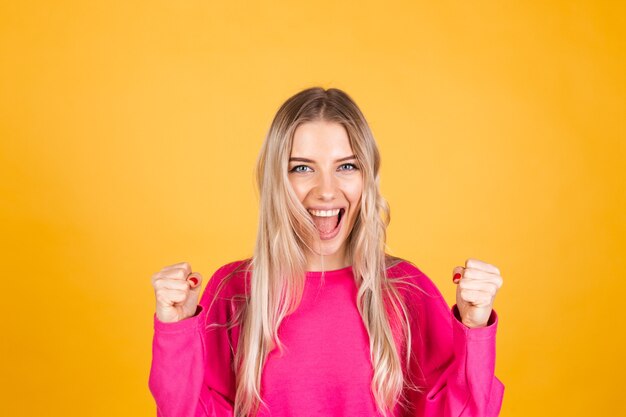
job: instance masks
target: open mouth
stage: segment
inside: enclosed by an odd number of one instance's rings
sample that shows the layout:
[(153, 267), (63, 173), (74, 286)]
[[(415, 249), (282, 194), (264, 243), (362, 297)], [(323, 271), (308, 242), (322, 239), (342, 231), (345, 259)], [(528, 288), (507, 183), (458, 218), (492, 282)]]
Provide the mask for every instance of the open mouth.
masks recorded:
[(324, 240), (331, 239), (337, 235), (341, 227), (341, 221), (344, 217), (345, 213), (345, 208), (337, 208), (339, 209), (321, 210), (308, 209), (308, 211), (311, 215), (316, 228), (320, 234), (320, 238)]

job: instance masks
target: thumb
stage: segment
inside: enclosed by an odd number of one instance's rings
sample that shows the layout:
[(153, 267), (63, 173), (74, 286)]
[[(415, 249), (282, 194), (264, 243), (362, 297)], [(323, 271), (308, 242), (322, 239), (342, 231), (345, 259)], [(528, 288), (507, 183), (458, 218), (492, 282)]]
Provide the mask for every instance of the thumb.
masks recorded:
[(191, 272), (187, 277), (187, 281), (189, 284), (192, 290), (197, 288), (201, 286), (202, 282), (202, 276), (200, 273), (196, 272)]
[(462, 279), (464, 271), (464, 267), (460, 266), (458, 266), (453, 269), (453, 277), (452, 279), (455, 284), (457, 284), (461, 281), (459, 280)]

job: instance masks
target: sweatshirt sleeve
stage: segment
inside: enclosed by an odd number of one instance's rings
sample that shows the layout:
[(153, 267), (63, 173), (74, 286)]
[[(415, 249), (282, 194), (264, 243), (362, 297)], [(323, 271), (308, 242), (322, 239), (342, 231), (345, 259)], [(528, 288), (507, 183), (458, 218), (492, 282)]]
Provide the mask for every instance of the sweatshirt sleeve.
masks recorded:
[(481, 328), (469, 328), (461, 322), (457, 306), (450, 308), (441, 294), (432, 281), (415, 267), (416, 278), (414, 282), (425, 292), (417, 291), (412, 309), (411, 325), (412, 337), (411, 341), (412, 351), (409, 372), (412, 377), (412, 381), (418, 384), (423, 392), (410, 391), (407, 395), (410, 407), (405, 415), (413, 417), (495, 417), (499, 415), (503, 398), (504, 386), (495, 375), (497, 313), (493, 310), (486, 326)]
[(157, 417), (224, 417), (233, 415), (235, 377), (233, 371), (229, 332), (226, 326), (206, 328), (209, 323), (225, 323), (230, 319), (229, 302), (220, 294), (212, 304), (219, 283), (223, 278), (227, 264), (214, 274), (207, 284), (194, 316), (172, 323), (162, 322), (153, 314), (154, 332), (152, 347), (152, 360), (149, 378), (149, 388), (155, 400), (157, 408)]

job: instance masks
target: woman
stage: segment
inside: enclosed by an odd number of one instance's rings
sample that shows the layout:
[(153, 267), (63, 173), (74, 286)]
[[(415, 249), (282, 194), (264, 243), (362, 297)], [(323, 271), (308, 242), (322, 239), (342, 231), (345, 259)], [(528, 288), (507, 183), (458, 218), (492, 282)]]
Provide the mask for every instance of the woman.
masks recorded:
[(337, 89), (309, 88), (288, 99), (277, 112), (261, 150), (257, 165), (257, 180), (260, 192), (259, 228), (253, 257), (222, 266), (210, 279), (199, 301), (202, 277), (185, 262), (163, 268), (151, 277), (156, 297), (152, 366), (148, 384), (157, 404), (159, 417), (204, 416), (498, 416), (505, 386), (494, 376), (497, 315), (491, 306), (502, 281), (499, 270), (493, 265), (472, 258), (453, 269), (453, 280), (457, 285), (456, 304), (451, 310), (431, 280), (413, 264), (384, 253), (389, 210), (379, 191), (379, 152), (362, 112), (346, 93)]

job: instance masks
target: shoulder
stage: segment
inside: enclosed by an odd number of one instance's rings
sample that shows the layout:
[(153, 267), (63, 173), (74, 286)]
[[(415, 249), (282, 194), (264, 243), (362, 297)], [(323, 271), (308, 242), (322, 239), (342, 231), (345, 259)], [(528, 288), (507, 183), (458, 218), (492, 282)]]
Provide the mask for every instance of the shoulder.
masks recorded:
[(434, 282), (415, 264), (405, 259), (387, 256), (387, 276), (389, 280), (395, 284), (399, 291), (408, 295), (416, 295), (430, 297), (441, 298), (442, 296)]
[(223, 265), (216, 270), (211, 278), (212, 279), (216, 278), (219, 279), (235, 274), (245, 274), (249, 270), (251, 263), (251, 258), (246, 259), (233, 261)]
[(450, 322), (449, 321), (451, 316), (449, 307), (444, 297), (433, 281), (418, 267), (410, 261), (402, 259), (387, 269), (388, 280), (395, 287), (403, 301), (408, 308), (413, 321), (423, 327), (428, 323), (427, 327), (432, 329)]
[(219, 294), (219, 298), (228, 298), (240, 294), (246, 294), (248, 286), (248, 277), (251, 263), (251, 259), (248, 258), (227, 263), (218, 268), (212, 275), (206, 285), (204, 293), (205, 298), (211, 295)]

